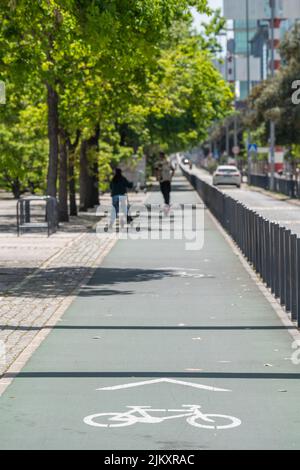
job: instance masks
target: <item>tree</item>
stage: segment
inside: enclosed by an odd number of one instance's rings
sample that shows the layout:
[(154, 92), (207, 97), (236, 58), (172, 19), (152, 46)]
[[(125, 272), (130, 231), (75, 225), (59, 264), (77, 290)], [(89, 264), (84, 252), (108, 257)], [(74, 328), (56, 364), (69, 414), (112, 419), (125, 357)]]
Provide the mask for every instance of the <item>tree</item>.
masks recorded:
[[(47, 116), (48, 128), (41, 127), (40, 142), (45, 142), (48, 136), (49, 150), (47, 188), (48, 194), (57, 195), (57, 176), (59, 171), (59, 202), (61, 220), (68, 220), (68, 195), (69, 191), (71, 214), (77, 214), (75, 193), (80, 181), (81, 208), (86, 210), (98, 202), (99, 174), (105, 179), (109, 173), (107, 163), (113, 165), (132, 154), (154, 146), (162, 146), (170, 151), (188, 146), (205, 137), (211, 122), (224, 115), (230, 106), (231, 93), (211, 62), (210, 51), (214, 49), (213, 32), (217, 25), (217, 19), (205, 39), (190, 32), (190, 6), (196, 6), (202, 11), (206, 10), (206, 1), (168, 0), (113, 0), (109, 2), (97, 0), (41, 0), (33, 4), (26, 0), (6, 1), (0, 7), (0, 47), (0, 70), (7, 81), (11, 82), (18, 94), (26, 85), (28, 106), (39, 106)], [(39, 158), (45, 168), (45, 154)]]
[[(159, 72), (151, 78), (147, 95), (149, 112), (147, 118), (147, 128), (149, 128), (151, 142), (164, 147), (167, 151), (172, 152), (193, 146), (204, 140), (207, 136), (207, 132), (213, 121), (218, 119), (230, 112), (233, 96), (229, 87), (211, 61), (211, 56), (205, 48), (203, 51), (203, 38), (191, 35), (187, 25), (178, 24), (178, 35), (175, 41), (171, 41), (162, 52), (161, 57), (158, 62)], [(181, 33), (185, 28), (185, 34)]]
[(28, 89), (24, 86), (23, 93), (17, 92), (13, 84), (8, 84), (7, 89), (7, 102), (5, 106), (1, 106), (0, 111), (0, 186), (12, 192), (17, 199), (23, 191), (29, 190), (33, 192), (44, 190), (45, 184), (48, 144), (46, 136), (47, 123), (46, 112), (46, 108), (43, 102), (43, 97), (37, 98), (33, 105), (31, 101), (32, 96), (28, 93)]

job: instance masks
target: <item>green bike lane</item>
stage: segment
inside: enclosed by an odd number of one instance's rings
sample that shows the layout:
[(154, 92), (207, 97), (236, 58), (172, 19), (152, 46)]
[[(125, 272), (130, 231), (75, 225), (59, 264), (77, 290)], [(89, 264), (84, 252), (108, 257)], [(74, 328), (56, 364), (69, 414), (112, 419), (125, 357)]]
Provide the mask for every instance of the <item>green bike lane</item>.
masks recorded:
[[(0, 449), (123, 449), (300, 449), (300, 366), (291, 362), (293, 340), (272, 308), (210, 217), (205, 210), (204, 247), (199, 251), (186, 251), (185, 240), (119, 240), (95, 273), (88, 285), (81, 290), (75, 300), (17, 377), (0, 398)], [(182, 178), (177, 178), (174, 185), (173, 203), (199, 203), (198, 197)], [(130, 406), (148, 407), (143, 419), (123, 416), (120, 420), (110, 420), (114, 413), (127, 413)], [(215, 417), (215, 422), (202, 419), (191, 420), (192, 408), (183, 405), (199, 406), (203, 415), (226, 415), (228, 418)], [(160, 203), (160, 194), (155, 192), (150, 195), (149, 203)], [(85, 419), (93, 414), (105, 414), (92, 420)], [(92, 422), (106, 426), (90, 426)]]

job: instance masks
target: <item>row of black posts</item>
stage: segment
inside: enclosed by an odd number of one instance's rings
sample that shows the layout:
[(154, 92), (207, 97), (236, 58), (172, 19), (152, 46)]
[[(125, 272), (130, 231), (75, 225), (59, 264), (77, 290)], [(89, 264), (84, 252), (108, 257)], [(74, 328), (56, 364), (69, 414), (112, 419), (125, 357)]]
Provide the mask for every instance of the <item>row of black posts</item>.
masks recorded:
[[(289, 179), (274, 177), (274, 191), (285, 195), (291, 198), (300, 198), (300, 192), (299, 181), (293, 180), (294, 179)], [(250, 177), (250, 185), (256, 186), (266, 190), (271, 190), (271, 178), (267, 175), (260, 175), (252, 174)]]
[(242, 203), (225, 194), (218, 189), (182, 169), (184, 174), (199, 194), (204, 203), (233, 239), (236, 243), (248, 261), (273, 294), (291, 315), (292, 320), (300, 327), (300, 238), (284, 227), (263, 217), (255, 211), (248, 208)]

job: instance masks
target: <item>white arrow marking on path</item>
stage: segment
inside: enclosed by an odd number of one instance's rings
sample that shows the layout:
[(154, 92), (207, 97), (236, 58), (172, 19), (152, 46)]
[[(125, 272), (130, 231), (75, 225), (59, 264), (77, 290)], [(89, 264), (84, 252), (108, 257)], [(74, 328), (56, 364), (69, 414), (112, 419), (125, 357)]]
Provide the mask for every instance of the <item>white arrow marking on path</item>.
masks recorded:
[(166, 378), (159, 378), (161, 379), (147, 380), (149, 381), (136, 382), (128, 384), (117, 385), (115, 386), (105, 387), (97, 389), (98, 390), (117, 390), (124, 389), (141, 386), (159, 383), (165, 382), (170, 383), (182, 385), (205, 390), (223, 392), (229, 392), (232, 390), (225, 389), (193, 383)]

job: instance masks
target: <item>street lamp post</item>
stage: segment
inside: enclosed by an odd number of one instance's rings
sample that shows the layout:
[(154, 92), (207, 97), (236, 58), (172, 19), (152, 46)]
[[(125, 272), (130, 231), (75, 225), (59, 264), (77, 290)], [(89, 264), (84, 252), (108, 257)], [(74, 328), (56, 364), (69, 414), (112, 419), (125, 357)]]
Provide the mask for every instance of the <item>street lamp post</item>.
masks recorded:
[[(275, 177), (275, 153), (276, 137), (276, 133), (275, 122), (271, 120), (270, 125), (270, 188), (273, 192), (274, 189)], [(271, 77), (274, 77), (275, 73), (275, 67), (274, 35), (275, 10), (275, 0), (270, 0), (271, 16), (271, 56)]]
[[(234, 38), (233, 47), (233, 64), (234, 76), (233, 80), (234, 84), (234, 105), (235, 111), (234, 116), (234, 120), (233, 127), (234, 125), (233, 144), (235, 149), (237, 149), (238, 143), (238, 139), (237, 118), (237, 92), (236, 87), (237, 77), (236, 68), (237, 64), (236, 63), (236, 43)], [(237, 154), (236, 157), (237, 159)]]
[[(226, 120), (225, 126), (226, 138), (226, 145), (225, 143), (226, 151), (226, 157), (228, 160), (230, 151), (229, 148), (229, 127), (227, 119)], [(226, 60), (226, 64), (225, 73), (226, 83), (228, 80), (228, 72), (229, 64), (228, 57), (228, 53), (227, 51)]]
[[(251, 87), (250, 66), (250, 33), (249, 28), (250, 30), (249, 23), (249, 0), (245, 0), (246, 2), (246, 31), (247, 53), (247, 92), (248, 96), (250, 95)], [(251, 137), (249, 129), (247, 132), (247, 151), (248, 173), (248, 184), (252, 183), (251, 182), (251, 154), (249, 145), (251, 142)]]

